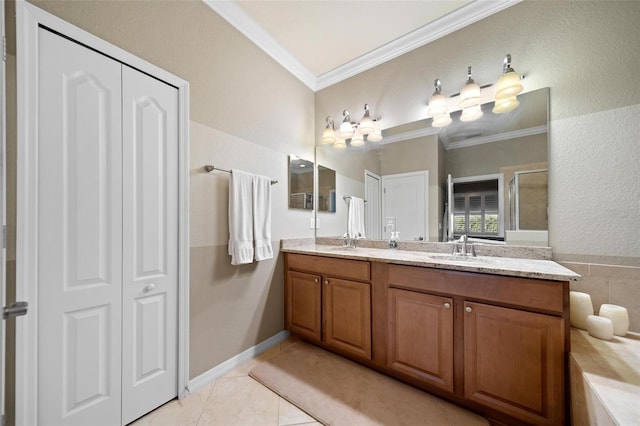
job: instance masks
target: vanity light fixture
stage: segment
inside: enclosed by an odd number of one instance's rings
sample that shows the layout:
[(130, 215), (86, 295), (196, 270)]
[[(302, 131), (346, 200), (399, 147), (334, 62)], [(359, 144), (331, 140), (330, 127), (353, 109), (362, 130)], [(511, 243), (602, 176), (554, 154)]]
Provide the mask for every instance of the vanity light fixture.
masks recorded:
[(336, 149), (343, 149), (347, 147), (346, 141), (350, 140), (349, 145), (355, 147), (363, 146), (367, 142), (378, 142), (382, 141), (381, 125), (379, 120), (373, 120), (370, 115), (369, 104), (364, 104), (364, 115), (360, 123), (352, 122), (349, 111), (343, 109), (343, 119), (339, 129), (335, 131), (333, 118), (330, 116), (326, 117), (326, 126), (323, 132), (321, 140), (321, 144), (333, 144)]
[(353, 127), (351, 121), (350, 115), (348, 110), (343, 110), (343, 121), (341, 125), (339, 130), (340, 138), (345, 139), (350, 139), (353, 134)]
[(326, 126), (323, 132), (321, 142), (323, 144), (332, 144), (336, 142), (336, 141), (333, 118), (330, 116), (326, 116)]
[(516, 95), (522, 92), (523, 87), (520, 81), (521, 80), (521, 76), (515, 72), (511, 66), (511, 55), (507, 54), (504, 59), (503, 66), (503, 73), (496, 84), (495, 101), (494, 107), (492, 111), (495, 113), (504, 113), (513, 110), (519, 106), (519, 102)]
[(446, 98), (441, 92), (441, 81), (437, 78), (434, 82), (435, 91), (429, 101), (427, 111), (428, 115), (433, 117), (432, 126), (435, 127), (443, 127), (451, 123), (451, 119), (448, 110)]
[(523, 87), (520, 81), (521, 80), (521, 76), (515, 72), (511, 65), (511, 55), (507, 54), (504, 59), (503, 66), (503, 73), (496, 84), (495, 97), (496, 100), (506, 99), (514, 96), (523, 91)]
[(468, 77), (462, 90), (460, 93), (460, 97), (459, 106), (462, 108), (472, 107), (480, 104), (481, 100), (480, 91), (480, 86), (474, 81), (472, 77), (471, 66), (468, 66)]

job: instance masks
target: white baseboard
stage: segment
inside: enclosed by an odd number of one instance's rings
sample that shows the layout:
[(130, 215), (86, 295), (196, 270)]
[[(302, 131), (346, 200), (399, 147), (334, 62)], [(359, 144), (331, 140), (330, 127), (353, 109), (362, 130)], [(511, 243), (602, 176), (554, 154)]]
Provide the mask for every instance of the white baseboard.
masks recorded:
[[(288, 330), (284, 330), (256, 345), (249, 348), (209, 370), (190, 380), (188, 386), (190, 394), (214, 381), (237, 367), (248, 360), (256, 356), (288, 338), (290, 334)], [(181, 398), (189, 395), (182, 395)]]

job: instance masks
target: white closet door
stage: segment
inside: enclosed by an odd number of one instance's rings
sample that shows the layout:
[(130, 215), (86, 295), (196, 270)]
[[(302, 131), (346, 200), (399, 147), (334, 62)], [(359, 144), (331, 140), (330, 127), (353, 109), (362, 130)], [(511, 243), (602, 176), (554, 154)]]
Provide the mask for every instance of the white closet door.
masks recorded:
[(122, 241), (121, 120), (121, 64), (41, 28), (39, 32), (39, 132), (37, 153), (38, 181), (38, 327), (38, 420), (43, 425), (72, 424), (81, 425), (120, 424), (121, 386), (121, 291), (122, 287), (121, 254)]
[(127, 66), (123, 66), (123, 239), (123, 423), (129, 422), (177, 396), (177, 312), (178, 254), (178, 96), (177, 89)]

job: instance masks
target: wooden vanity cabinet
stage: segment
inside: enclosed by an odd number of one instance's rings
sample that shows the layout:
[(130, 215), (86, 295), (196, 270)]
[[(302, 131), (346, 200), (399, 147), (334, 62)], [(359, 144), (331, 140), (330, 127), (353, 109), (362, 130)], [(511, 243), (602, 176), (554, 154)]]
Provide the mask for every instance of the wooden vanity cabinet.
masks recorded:
[(287, 273), (285, 293), (286, 305), (286, 328), (293, 334), (327, 346), (347, 354), (370, 360), (372, 352), (371, 334), (371, 262), (342, 259), (336, 259), (287, 253), (286, 257)]
[(491, 407), (529, 423), (559, 425), (563, 423), (564, 345), (564, 326), (562, 318), (479, 303), (465, 302), (464, 327), (464, 395), (466, 399)]
[[(388, 264), (386, 269), (389, 306), (387, 314), (388, 332), (388, 358), (405, 340), (412, 351), (410, 357), (405, 350), (403, 357), (412, 361), (404, 362), (400, 369), (389, 360), (389, 368), (419, 379), (428, 388), (447, 389), (457, 401), (470, 402), (470, 406), (494, 418), (503, 416), (500, 420), (509, 424), (515, 420), (526, 424), (559, 425), (565, 423), (565, 369), (567, 328), (566, 303), (568, 292), (567, 283)], [(424, 364), (430, 365), (429, 371), (442, 372), (432, 360), (449, 353), (454, 374), (452, 387), (446, 388), (438, 380), (438, 374), (424, 374)], [(402, 320), (406, 337), (402, 338), (392, 337), (395, 332), (393, 304), (407, 309)], [(450, 324), (447, 315), (437, 315), (439, 304), (451, 303)], [(423, 300), (424, 309), (409, 309), (407, 304)], [(391, 302), (400, 295), (408, 303)], [(449, 343), (442, 336), (453, 341), (453, 348), (448, 352)], [(434, 333), (429, 337), (422, 337), (421, 333)], [(432, 319), (426, 320), (430, 310)]]
[(453, 360), (454, 341), (453, 326), (454, 316), (453, 299), (445, 297), (394, 288), (390, 288), (387, 293), (387, 367), (392, 370), (450, 392), (454, 392)]

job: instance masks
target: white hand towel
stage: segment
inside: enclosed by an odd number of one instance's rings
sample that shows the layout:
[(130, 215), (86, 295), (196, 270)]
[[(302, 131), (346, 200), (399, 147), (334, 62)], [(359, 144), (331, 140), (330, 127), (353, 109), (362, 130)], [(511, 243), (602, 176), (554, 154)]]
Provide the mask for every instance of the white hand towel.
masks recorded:
[(264, 176), (254, 175), (253, 180), (253, 224), (255, 248), (255, 260), (259, 261), (273, 258), (273, 252), (271, 240), (271, 182), (270, 178)]
[(232, 169), (231, 174), (229, 188), (229, 236), (228, 253), (232, 256), (231, 265), (238, 265), (252, 263), (254, 258), (253, 237), (253, 175), (236, 169)]
[(349, 204), (348, 221), (348, 232), (352, 238), (365, 238), (364, 210), (364, 199), (352, 196)]

